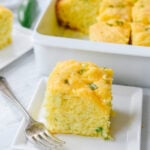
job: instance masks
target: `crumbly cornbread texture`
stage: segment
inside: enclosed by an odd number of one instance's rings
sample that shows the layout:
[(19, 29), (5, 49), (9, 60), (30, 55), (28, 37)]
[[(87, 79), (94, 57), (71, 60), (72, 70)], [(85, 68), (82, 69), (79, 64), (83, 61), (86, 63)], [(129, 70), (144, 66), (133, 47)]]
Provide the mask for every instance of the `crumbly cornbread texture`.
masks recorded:
[(90, 33), (89, 38), (94, 41), (108, 42), (113, 43), (118, 43), (125, 44), (129, 43), (130, 35), (130, 24), (124, 22), (120, 20), (117, 20), (109, 22), (99, 21), (99, 22), (95, 24), (90, 27)]
[(103, 8), (105, 7), (101, 7), (100, 11), (100, 15), (97, 17), (97, 21), (100, 21), (98, 20), (102, 21), (115, 20), (119, 20), (121, 19), (128, 22), (132, 21), (131, 20), (131, 6), (121, 7), (114, 6), (112, 5), (108, 5), (110, 6)]
[(139, 0), (102, 0), (101, 8), (102, 7), (108, 7), (106, 6), (113, 7), (111, 6), (115, 7), (119, 7), (123, 8), (127, 6), (132, 6)]
[(137, 22), (136, 23), (132, 23), (132, 43), (133, 45), (137, 45), (142, 46), (142, 45), (146, 46), (150, 46), (150, 24), (145, 24)]
[(150, 16), (149, 18), (150, 14), (150, 0), (139, 0), (138, 2), (137, 0), (137, 4), (136, 2), (132, 10), (132, 14), (133, 22), (139, 22), (147, 24), (150, 24)]
[(52, 73), (50, 74), (47, 85), (45, 105), (46, 111), (46, 120), (48, 129), (53, 133), (57, 133), (74, 134), (88, 136), (98, 136), (104, 139), (110, 139), (110, 116), (112, 109), (112, 94), (111, 90), (112, 82), (112, 77), (113, 73), (112, 69), (100, 67), (90, 62), (80, 62), (73, 60), (70, 60), (58, 63)]
[(102, 0), (66, 0), (57, 0), (56, 5), (56, 13), (59, 23), (63, 26), (68, 27), (74, 30), (80, 31), (84, 33), (88, 34), (88, 30), (90, 25), (96, 22), (96, 17), (98, 16), (99, 12), (100, 4)]
[(150, 20), (149, 15), (150, 17), (150, 0), (140, 0), (136, 2), (132, 10), (132, 15), (133, 21), (131, 26), (132, 32), (131, 37), (132, 43), (133, 45), (146, 46), (150, 46)]
[(90, 40), (96, 41), (107, 42), (115, 43), (128, 44), (130, 40), (130, 32), (131, 30), (130, 23), (132, 19), (131, 16), (131, 12), (133, 3), (130, 2), (132, 1), (125, 0), (127, 1), (117, 0), (103, 0), (101, 4), (99, 15), (97, 18), (97, 23), (94, 24), (90, 26), (89, 31), (89, 36)]
[(6, 8), (2, 6), (0, 6), (0, 49), (4, 48), (6, 46), (11, 43), (12, 39), (11, 35), (12, 29), (13, 15), (11, 11)]

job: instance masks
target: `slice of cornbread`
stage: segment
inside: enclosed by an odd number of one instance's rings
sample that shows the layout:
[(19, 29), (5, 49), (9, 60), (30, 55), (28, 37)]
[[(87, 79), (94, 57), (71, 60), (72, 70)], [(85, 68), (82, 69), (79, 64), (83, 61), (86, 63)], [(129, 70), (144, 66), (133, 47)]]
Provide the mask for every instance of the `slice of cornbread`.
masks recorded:
[(149, 23), (150, 25), (150, 16), (149, 18), (150, 14), (150, 0), (139, 0), (134, 6), (132, 10), (132, 17), (134, 22), (138, 22), (147, 23), (145, 24)]
[(101, 0), (66, 0), (57, 0), (56, 5), (56, 13), (59, 24), (63, 26), (68, 27), (74, 30), (75, 30), (88, 34), (88, 30), (90, 25), (96, 22), (96, 17), (99, 13), (99, 9)]
[(133, 45), (146, 46), (150, 46), (150, 24), (136, 23), (132, 23), (131, 28), (132, 26), (132, 43)]
[(94, 64), (90, 62), (80, 62), (73, 60), (67, 60), (69, 61), (59, 62), (49, 77), (47, 86), (46, 95), (45, 105), (46, 111), (46, 120), (48, 129), (53, 133), (62, 133), (75, 134), (87, 136), (97, 136), (101, 137), (105, 139), (110, 139), (110, 116), (112, 109), (112, 95), (111, 91), (112, 79), (113, 71), (108, 68), (101, 68)]
[(129, 43), (130, 37), (130, 24), (128, 23), (126, 23), (120, 20), (116, 20), (112, 22), (108, 22), (100, 21), (99, 22), (95, 24), (90, 27), (89, 36), (90, 40), (95, 41), (107, 42), (114, 43), (120, 43), (125, 44)]
[(0, 6), (0, 49), (4, 48), (6, 46), (11, 43), (12, 39), (11, 34), (12, 29), (13, 15), (11, 11), (6, 8), (2, 6)]
[(131, 21), (131, 8), (130, 6), (122, 7), (124, 8), (120, 7), (110, 6), (112, 5), (109, 6), (105, 8), (100, 9), (100, 13), (98, 17), (97, 18), (98, 22), (99, 20), (103, 21), (114, 20), (114, 19), (119, 20), (121, 19), (127, 21)]

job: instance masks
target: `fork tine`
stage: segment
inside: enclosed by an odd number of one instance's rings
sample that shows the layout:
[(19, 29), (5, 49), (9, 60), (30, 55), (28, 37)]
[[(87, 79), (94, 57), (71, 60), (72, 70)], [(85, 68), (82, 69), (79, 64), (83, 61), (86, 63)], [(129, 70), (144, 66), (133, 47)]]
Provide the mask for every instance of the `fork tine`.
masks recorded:
[(43, 133), (40, 135), (41, 137), (42, 138), (48, 143), (55, 145), (59, 145), (61, 144), (57, 142), (52, 139), (46, 137), (44, 133)]
[(41, 139), (42, 137), (45, 141), (46, 142), (56, 146), (57, 148), (61, 146), (61, 147), (64, 146), (60, 143), (59, 143), (51, 138), (46, 136), (44, 133), (41, 133), (40, 137), (41, 135)]
[(55, 136), (51, 134), (50, 134), (46, 129), (44, 133), (43, 131), (43, 136), (44, 134), (46, 139), (47, 137), (47, 140), (53, 141), (52, 140), (56, 143), (59, 144), (65, 144), (65, 141), (61, 140)]
[[(30, 142), (33, 144), (35, 144), (33, 145), (41, 149), (45, 149), (45, 145), (41, 144), (43, 143), (38, 142), (36, 138), (32, 137), (31, 139), (30, 137)], [(48, 148), (47, 147), (47, 149), (48, 149)]]
[(45, 143), (43, 144), (49, 145), (51, 148), (53, 146), (54, 147), (57, 145), (52, 141), (53, 140), (49, 141), (46, 139), (40, 134), (39, 133), (38, 138), (40, 138), (41, 141)]
[(35, 143), (39, 146), (43, 148), (48, 150), (52, 149), (53, 146), (49, 144), (44, 143), (46, 142), (43, 143), (43, 140), (37, 136), (35, 137), (34, 135), (32, 138)]
[(57, 149), (57, 150), (63, 147), (62, 144), (61, 144), (57, 142), (52, 140), (48, 140), (48, 139), (44, 137), (46, 136), (43, 136), (42, 132), (39, 136), (39, 139), (40, 137), (42, 141), (46, 144), (50, 145), (52, 148), (53, 149)]

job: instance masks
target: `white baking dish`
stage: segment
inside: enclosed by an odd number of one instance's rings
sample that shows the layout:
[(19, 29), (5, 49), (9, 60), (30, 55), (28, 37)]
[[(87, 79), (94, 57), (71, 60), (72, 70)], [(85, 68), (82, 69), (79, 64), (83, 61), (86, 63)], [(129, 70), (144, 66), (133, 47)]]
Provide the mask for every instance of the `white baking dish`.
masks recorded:
[[(55, 0), (51, 0), (48, 6), (41, 16), (35, 28), (33, 37), (35, 53), (37, 65), (39, 72), (43, 75), (48, 75), (57, 62), (64, 60), (70, 59), (74, 59), (84, 61), (91, 61), (95, 63), (100, 66), (110, 67), (115, 71), (114, 79), (114, 83), (125, 84), (144, 87), (150, 87), (150, 47), (134, 46), (131, 45), (115, 44), (96, 42), (89, 41), (85, 39), (80, 39), (81, 35), (77, 34), (79, 33), (73, 34), (71, 38), (63, 37), (61, 35), (64, 31), (58, 26), (55, 14)], [(61, 31), (58, 35), (58, 30)]]

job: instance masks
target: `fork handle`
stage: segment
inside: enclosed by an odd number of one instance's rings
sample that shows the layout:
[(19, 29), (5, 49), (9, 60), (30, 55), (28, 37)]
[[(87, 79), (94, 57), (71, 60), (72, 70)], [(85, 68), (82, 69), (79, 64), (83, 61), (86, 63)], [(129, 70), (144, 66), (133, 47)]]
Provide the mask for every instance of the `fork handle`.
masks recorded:
[(15, 103), (17, 107), (20, 108), (21, 112), (22, 111), (26, 118), (27, 119), (32, 122), (33, 121), (35, 120), (29, 115), (29, 114), (25, 108), (23, 106), (18, 100), (14, 94), (13, 93), (11, 89), (8, 84), (8, 83), (4, 77), (0, 76), (0, 90), (4, 96), (13, 101), (11, 102), (14, 102), (14, 105)]

